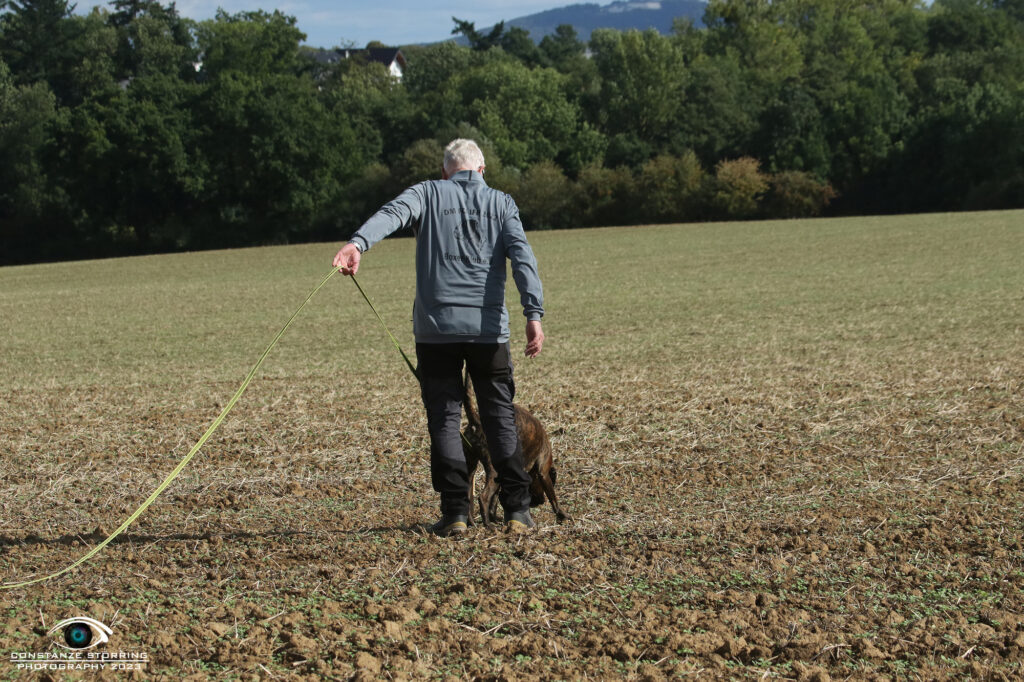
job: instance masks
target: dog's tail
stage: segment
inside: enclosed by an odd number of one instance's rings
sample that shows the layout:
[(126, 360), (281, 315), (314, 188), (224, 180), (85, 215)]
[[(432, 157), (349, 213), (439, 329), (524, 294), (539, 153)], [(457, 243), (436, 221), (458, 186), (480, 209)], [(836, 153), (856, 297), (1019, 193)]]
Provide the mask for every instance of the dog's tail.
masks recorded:
[(463, 379), (463, 402), (470, 428), (476, 429), (479, 433), (483, 433), (482, 423), (478, 413), (474, 407), (472, 402), (470, 388), (470, 379), (468, 374), (468, 370), (464, 370)]

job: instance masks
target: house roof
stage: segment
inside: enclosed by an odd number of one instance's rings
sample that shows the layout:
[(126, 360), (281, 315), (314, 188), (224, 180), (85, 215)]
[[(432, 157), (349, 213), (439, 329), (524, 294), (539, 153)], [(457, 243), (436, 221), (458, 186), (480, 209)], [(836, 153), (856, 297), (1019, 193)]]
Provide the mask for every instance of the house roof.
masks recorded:
[(403, 69), (405, 65), (405, 59), (403, 54), (399, 48), (373, 47), (375, 48), (366, 48), (364, 51), (367, 55), (369, 61), (374, 62), (378, 62), (389, 66), (393, 63), (397, 62)]
[(326, 64), (332, 64), (351, 57), (363, 56), (370, 62), (381, 63), (389, 67), (396, 62), (403, 69), (406, 64), (405, 57), (399, 48), (376, 47), (362, 49), (352, 48), (318, 49), (311, 51), (312, 58), (319, 63)]

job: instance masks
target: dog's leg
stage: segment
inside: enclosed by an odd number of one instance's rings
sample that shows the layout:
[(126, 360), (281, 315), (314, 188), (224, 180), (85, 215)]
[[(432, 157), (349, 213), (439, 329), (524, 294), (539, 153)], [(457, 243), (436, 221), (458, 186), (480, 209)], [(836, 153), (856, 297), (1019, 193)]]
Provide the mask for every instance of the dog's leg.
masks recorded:
[(546, 495), (552, 506), (557, 518), (558, 522), (561, 523), (567, 520), (571, 520), (571, 518), (561, 507), (556, 496), (553, 483), (554, 469), (540, 476), (540, 481)]
[(486, 510), (485, 501), (487, 494), (486, 482), (478, 499), (479, 510), (482, 522), (485, 528), (491, 528), (491, 523), (488, 514)]
[(492, 485), (489, 506), (489, 515), (492, 520), (497, 519), (499, 501), (498, 494), (499, 486), (495, 477)]
[(469, 487), (468, 488), (468, 514), (467, 525), (471, 526), (475, 525), (474, 516), (474, 499), (475, 475), (477, 464), (477, 458), (470, 453), (464, 444), (464, 452), (466, 455)]
[(496, 472), (485, 467), (485, 479), (483, 488), (480, 497), (480, 508), (485, 527), (490, 528), (495, 517), (497, 508), (498, 500), (497, 494), (498, 488), (496, 477)]

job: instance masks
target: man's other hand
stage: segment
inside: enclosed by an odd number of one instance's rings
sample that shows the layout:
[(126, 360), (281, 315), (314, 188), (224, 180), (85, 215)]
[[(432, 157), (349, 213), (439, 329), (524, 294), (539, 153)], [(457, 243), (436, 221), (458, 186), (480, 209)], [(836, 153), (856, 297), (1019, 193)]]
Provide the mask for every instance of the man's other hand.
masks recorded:
[(336, 255), (333, 261), (333, 267), (341, 269), (342, 274), (347, 275), (354, 275), (358, 270), (361, 257), (361, 252), (355, 244), (351, 243), (347, 243)]
[(530, 358), (534, 358), (540, 354), (545, 337), (540, 320), (527, 321), (526, 328), (526, 334), (527, 344), (525, 350), (526, 357)]

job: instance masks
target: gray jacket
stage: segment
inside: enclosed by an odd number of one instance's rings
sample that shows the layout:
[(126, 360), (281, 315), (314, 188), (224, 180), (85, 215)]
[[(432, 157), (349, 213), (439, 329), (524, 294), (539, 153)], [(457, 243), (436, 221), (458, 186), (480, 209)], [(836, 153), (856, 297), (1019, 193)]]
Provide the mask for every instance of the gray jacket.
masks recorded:
[(412, 226), (416, 235), (416, 292), (414, 308), (414, 331), (417, 342), (431, 343), (468, 342), (506, 342), (509, 338), (509, 316), (505, 306), (506, 258), (511, 262), (514, 281), (519, 291), (524, 314), (528, 320), (539, 320), (543, 315), (543, 295), (535, 257), (527, 241), (516, 204), (510, 196), (487, 186), (480, 172), (466, 170), (455, 173), (450, 180), (426, 181), (410, 187), (368, 219), (351, 238), (364, 251), (402, 227)]

